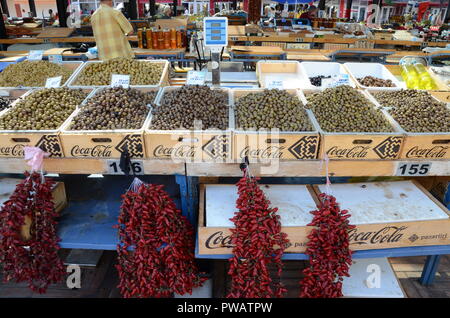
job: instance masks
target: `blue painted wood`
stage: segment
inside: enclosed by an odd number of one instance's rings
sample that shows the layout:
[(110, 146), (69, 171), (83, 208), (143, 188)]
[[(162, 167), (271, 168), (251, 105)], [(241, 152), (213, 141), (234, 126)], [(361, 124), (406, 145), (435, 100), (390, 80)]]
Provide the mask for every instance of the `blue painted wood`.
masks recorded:
[[(113, 228), (117, 223), (121, 202), (121, 195), (127, 191), (132, 181), (133, 177), (117, 176), (106, 176), (102, 178), (91, 179), (84, 176), (66, 176), (62, 179), (65, 183), (69, 201), (68, 206), (63, 210), (57, 227), (59, 237), (61, 238), (60, 247), (65, 248), (107, 250), (115, 250), (118, 242), (118, 238), (117, 229)], [(165, 189), (174, 200), (178, 208), (180, 208), (180, 201), (178, 188), (172, 176), (140, 176), (141, 180), (148, 183), (165, 184)]]
[(190, 215), (190, 211), (189, 208), (190, 202), (189, 198), (188, 191), (187, 177), (184, 175), (175, 175), (175, 179), (177, 184), (179, 185), (179, 189), (181, 198), (181, 207), (182, 215), (186, 216), (189, 220)]
[(419, 280), (422, 285), (429, 285), (433, 283), (435, 276), (437, 270), (440, 262), (441, 256), (442, 255), (429, 255), (424, 266), (421, 277)]

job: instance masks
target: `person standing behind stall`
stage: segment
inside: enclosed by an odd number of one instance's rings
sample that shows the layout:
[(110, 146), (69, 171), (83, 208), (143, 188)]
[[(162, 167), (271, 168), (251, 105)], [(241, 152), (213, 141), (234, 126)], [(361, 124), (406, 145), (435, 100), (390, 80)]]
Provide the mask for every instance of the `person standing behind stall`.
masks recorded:
[(312, 19), (316, 17), (318, 9), (314, 6), (309, 6), (308, 11), (303, 13), (300, 17), (302, 19), (306, 19), (310, 21), (310, 23)]
[(120, 11), (113, 9), (113, 0), (100, 0), (100, 6), (94, 13), (91, 18), (91, 22), (96, 43), (97, 46), (99, 59), (104, 60), (108, 60), (119, 57), (133, 58), (134, 54), (128, 41), (127, 36), (133, 33), (133, 28), (130, 23)]

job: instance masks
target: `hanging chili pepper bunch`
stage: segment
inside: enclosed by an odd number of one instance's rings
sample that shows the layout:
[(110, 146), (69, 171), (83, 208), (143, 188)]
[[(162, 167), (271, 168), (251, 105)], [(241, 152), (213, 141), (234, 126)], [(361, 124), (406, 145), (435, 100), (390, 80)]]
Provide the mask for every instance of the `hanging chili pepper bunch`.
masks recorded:
[(311, 212), (314, 216), (312, 222), (307, 225), (315, 227), (308, 236), (307, 250), (306, 253), (309, 257), (309, 266), (303, 270), (304, 277), (300, 284), (300, 297), (313, 298), (331, 298), (342, 297), (342, 285), (343, 277), (349, 277), (349, 268), (352, 262), (351, 257), (352, 253), (349, 247), (349, 240), (348, 231), (354, 228), (354, 225), (350, 225), (348, 219), (350, 215), (347, 210), (341, 210), (336, 200), (333, 196), (322, 193), (318, 196), (321, 202), (317, 210)]
[[(237, 184), (239, 197), (236, 203), (238, 210), (231, 220), (235, 226), (231, 231), (231, 241), (233, 245), (233, 257), (229, 259), (230, 268), (228, 274), (232, 277), (231, 290), (227, 297), (232, 298), (259, 298), (280, 297), (287, 291), (280, 282), (280, 278), (282, 270), (282, 263), (281, 258), (289, 242), (286, 234), (281, 232), (280, 217), (277, 213), (278, 209), (269, 207), (270, 203), (257, 183), (259, 179), (248, 176), (248, 172), (245, 168), (244, 176)], [(269, 268), (273, 264), (277, 270), (278, 281), (274, 282), (270, 276)]]
[[(0, 212), (0, 263), (3, 269), (4, 281), (28, 282), (30, 288), (36, 292), (45, 293), (49, 285), (63, 280), (65, 272), (62, 260), (58, 257), (59, 241), (56, 231), (58, 213), (56, 212), (52, 198), (52, 188), (55, 183), (48, 179), (44, 179), (41, 174), (35, 172), (31, 174), (25, 172), (26, 179), (18, 185), (9, 200), (5, 202)], [(21, 231), (27, 217), (31, 219), (30, 238), (26, 239), (22, 236)]]
[(183, 294), (192, 293), (193, 288), (200, 287), (207, 278), (201, 277), (194, 259), (194, 244), (192, 227), (186, 218), (177, 210), (174, 202), (164, 190), (162, 185), (145, 184), (141, 183), (135, 190), (131, 189), (124, 194), (119, 219), (119, 231), (120, 243), (117, 247), (118, 256), (119, 288), (123, 297), (128, 298), (135, 297), (139, 298), (154, 297), (171, 297), (173, 293)]

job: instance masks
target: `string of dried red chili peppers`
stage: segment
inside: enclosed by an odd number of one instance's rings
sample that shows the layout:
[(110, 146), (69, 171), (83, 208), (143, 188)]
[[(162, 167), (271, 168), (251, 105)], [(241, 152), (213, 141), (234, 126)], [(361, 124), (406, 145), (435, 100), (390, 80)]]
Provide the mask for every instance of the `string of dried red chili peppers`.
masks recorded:
[[(38, 172), (30, 174), (25, 172), (26, 179), (18, 185), (9, 200), (5, 202), (0, 212), (0, 263), (3, 267), (4, 281), (28, 282), (30, 288), (36, 292), (45, 293), (50, 284), (62, 281), (65, 274), (62, 260), (58, 257), (59, 241), (56, 232), (56, 219), (59, 215), (55, 210), (52, 198), (52, 189), (54, 182), (48, 179), (44, 179)], [(26, 216), (31, 218), (30, 238), (26, 240), (22, 237), (21, 232)]]
[[(235, 226), (231, 231), (231, 241), (233, 245), (233, 257), (229, 259), (230, 268), (228, 273), (231, 277), (231, 290), (227, 297), (231, 298), (257, 298), (280, 297), (287, 291), (279, 281), (282, 270), (281, 258), (289, 242), (286, 234), (281, 232), (280, 217), (277, 213), (278, 209), (269, 207), (270, 203), (256, 182), (260, 179), (248, 176), (248, 171), (244, 168), (244, 176), (237, 184), (239, 197), (236, 204), (239, 210), (231, 220)], [(270, 276), (269, 265), (276, 265), (278, 281), (274, 282)]]
[(304, 277), (300, 284), (300, 297), (313, 298), (331, 298), (342, 297), (342, 285), (343, 277), (349, 276), (349, 268), (352, 262), (351, 257), (352, 253), (349, 247), (349, 242), (348, 231), (355, 227), (349, 224), (349, 219), (350, 215), (347, 210), (341, 210), (336, 200), (333, 196), (323, 193), (319, 195), (320, 203), (317, 210), (311, 212), (314, 216), (312, 222), (307, 225), (315, 227), (308, 236), (307, 250), (306, 253), (309, 257), (309, 266), (303, 270)]
[(191, 293), (193, 289), (202, 285), (206, 278), (201, 277), (194, 259), (194, 250), (193, 229), (189, 222), (177, 209), (173, 201), (163, 189), (163, 185), (141, 184), (136, 191), (130, 190), (124, 194), (119, 219), (119, 231), (120, 243), (117, 247), (118, 256), (119, 288), (123, 297), (128, 298), (135, 297), (139, 298), (154, 297), (170, 297), (174, 293), (182, 294)]

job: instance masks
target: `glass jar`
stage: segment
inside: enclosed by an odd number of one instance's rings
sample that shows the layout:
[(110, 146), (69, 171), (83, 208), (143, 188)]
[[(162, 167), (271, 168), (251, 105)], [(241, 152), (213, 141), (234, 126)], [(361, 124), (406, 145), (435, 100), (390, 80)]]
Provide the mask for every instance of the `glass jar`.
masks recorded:
[(154, 28), (153, 27), (152, 34), (152, 48), (156, 50), (159, 49), (159, 36), (160, 31), (158, 29)]
[(153, 45), (152, 38), (152, 30), (150, 29), (149, 28), (146, 32), (146, 49), (152, 49)]
[(170, 30), (170, 48), (172, 49), (176, 49), (177, 47), (177, 33), (175, 28), (174, 28)]
[(164, 35), (164, 39), (163, 43), (164, 45), (163, 49), (170, 49), (170, 30), (168, 29), (164, 29), (163, 33)]

